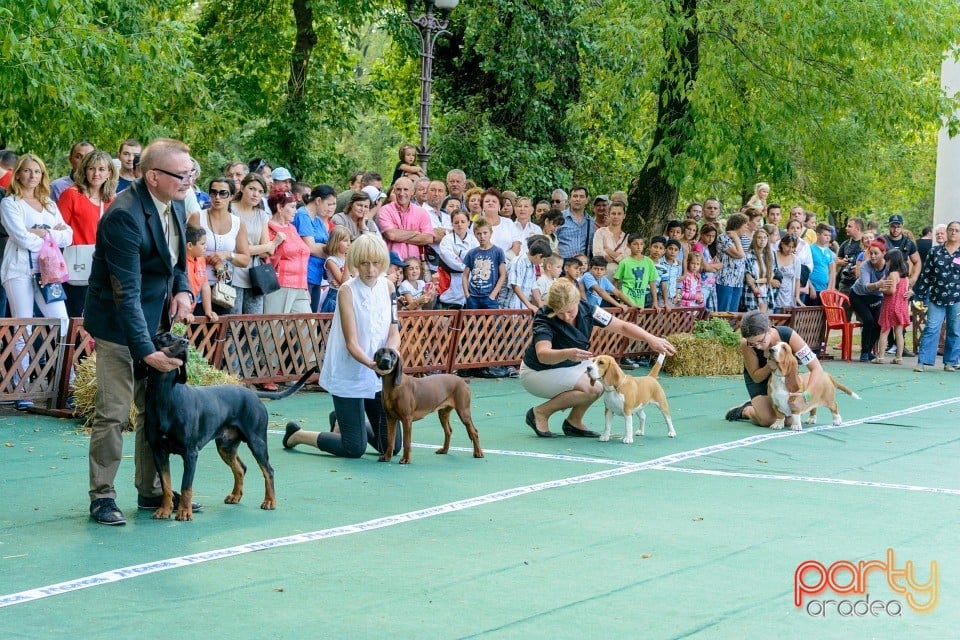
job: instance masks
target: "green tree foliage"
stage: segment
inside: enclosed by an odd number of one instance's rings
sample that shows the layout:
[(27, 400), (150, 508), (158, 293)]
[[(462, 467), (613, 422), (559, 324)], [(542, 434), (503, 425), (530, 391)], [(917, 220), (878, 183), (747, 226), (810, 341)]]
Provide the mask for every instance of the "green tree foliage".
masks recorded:
[[(936, 148), (928, 135), (957, 106), (942, 95), (937, 74), (943, 53), (960, 38), (960, 8), (957, 3), (916, 0), (803, 0), (771, 3), (746, 0), (715, 2), (623, 0), (598, 4), (583, 19), (593, 26), (591, 39), (614, 43), (618, 34), (631, 34), (627, 41), (649, 56), (638, 65), (642, 80), (625, 74), (606, 75), (602, 93), (619, 96), (644, 85), (653, 93), (658, 109), (652, 130), (665, 133), (644, 149), (644, 168), (634, 186), (645, 207), (637, 212), (655, 227), (674, 212), (667, 197), (643, 196), (642, 191), (664, 187), (699, 198), (715, 193), (740, 196), (752, 192), (752, 183), (765, 180), (810, 203), (822, 202), (837, 210), (875, 208), (900, 178), (912, 174), (914, 168), (897, 162), (916, 153), (910, 147)], [(696, 40), (697, 74), (678, 72), (674, 63), (688, 54), (692, 36)], [(684, 103), (682, 119), (664, 106)], [(649, 122), (649, 109), (631, 112), (638, 120)], [(620, 44), (614, 55), (629, 57), (626, 43)], [(740, 205), (739, 198), (727, 197), (727, 209)]]
[(355, 126), (355, 115), (369, 95), (364, 85), (356, 81), (355, 71), (359, 57), (352, 45), (359, 29), (373, 13), (377, 4), (371, 0), (265, 0), (253, 3), (239, 0), (203, 4), (198, 29), (200, 36), (196, 53), (199, 66), (207, 80), (207, 89), (215, 102), (215, 118), (202, 146), (212, 164), (220, 164), (235, 157), (260, 156), (287, 167), (297, 176), (312, 181), (333, 179), (345, 171), (336, 147), (341, 135)]
[[(567, 122), (568, 109), (580, 98), (582, 28), (574, 23), (583, 3), (572, 0), (482, 0), (462, 3), (451, 16), (450, 35), (441, 37), (436, 45), (434, 67), (434, 128), (431, 138), (431, 175), (442, 176), (449, 168), (463, 168), (477, 183), (516, 189), (524, 193), (545, 194), (560, 184), (568, 186), (580, 161), (576, 123)], [(399, 49), (392, 54), (396, 59), (414, 62), (377, 71), (383, 100), (388, 104), (391, 118), (399, 130), (416, 132), (419, 94), (419, 42), (412, 27), (400, 16), (389, 24)]]
[(31, 151), (53, 162), (52, 171), (63, 170), (68, 147), (77, 139), (85, 139), (114, 152), (121, 140), (131, 136), (146, 138), (179, 133), (181, 123), (203, 106), (206, 92), (184, 45), (191, 41), (191, 28), (181, 20), (189, 3), (182, 0), (141, 0), (135, 3), (118, 0), (17, 0), (0, 4), (0, 84), (3, 88), (0, 115), (2, 143), (21, 151)]

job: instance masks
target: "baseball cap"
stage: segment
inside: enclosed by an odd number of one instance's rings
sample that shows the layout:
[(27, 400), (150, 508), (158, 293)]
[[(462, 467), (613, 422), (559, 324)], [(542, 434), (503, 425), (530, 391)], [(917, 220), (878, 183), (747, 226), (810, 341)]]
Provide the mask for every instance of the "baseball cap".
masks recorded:
[(903, 225), (903, 217), (898, 214), (889, 216), (887, 224), (890, 225), (896, 224)]
[[(404, 262), (396, 252), (390, 250), (389, 254), (390, 258), (390, 264), (402, 268), (406, 265)], [(371, 188), (370, 186), (366, 188)]]
[(596, 196), (593, 202), (595, 204), (598, 202), (611, 202), (610, 197), (604, 194), (602, 194), (597, 196)]
[(294, 180), (291, 174), (285, 167), (277, 167), (271, 171), (271, 176), (273, 180), (277, 181)]
[(376, 203), (378, 200), (386, 198), (386, 195), (376, 187), (372, 185), (367, 185), (369, 186), (363, 187), (362, 192), (367, 194), (370, 198), (373, 203)]

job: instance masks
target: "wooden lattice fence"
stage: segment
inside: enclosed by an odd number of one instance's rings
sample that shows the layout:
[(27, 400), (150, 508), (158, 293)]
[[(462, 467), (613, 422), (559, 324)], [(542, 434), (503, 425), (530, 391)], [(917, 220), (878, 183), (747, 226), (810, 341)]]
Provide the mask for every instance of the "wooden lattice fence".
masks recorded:
[[(222, 316), (215, 322), (202, 319), (188, 325), (188, 336), (194, 346), (214, 366), (225, 370), (247, 383), (286, 382), (298, 379), (307, 371), (322, 364), (334, 314), (279, 314), (273, 315)], [(468, 369), (500, 365), (518, 366), (531, 337), (532, 314), (525, 310), (454, 310), (443, 311), (400, 312), (400, 349), (407, 371), (414, 373)], [(58, 342), (59, 324), (56, 319), (32, 319), (24, 326), (19, 319), (0, 320), (0, 402), (28, 397), (38, 403), (49, 402), (59, 408), (66, 407), (71, 369), (93, 352), (94, 342), (78, 317), (70, 322), (65, 342)], [(706, 315), (698, 308), (664, 311), (611, 309), (612, 314), (660, 336), (692, 331), (694, 321)], [(773, 325), (790, 325), (812, 346), (820, 346), (826, 331), (825, 317), (821, 307), (800, 307), (787, 314), (769, 316)], [(647, 344), (607, 331), (595, 330), (591, 337), (590, 350), (615, 356), (652, 354)], [(737, 329), (743, 314), (722, 314)], [(21, 339), (25, 345), (22, 351), (16, 346)]]

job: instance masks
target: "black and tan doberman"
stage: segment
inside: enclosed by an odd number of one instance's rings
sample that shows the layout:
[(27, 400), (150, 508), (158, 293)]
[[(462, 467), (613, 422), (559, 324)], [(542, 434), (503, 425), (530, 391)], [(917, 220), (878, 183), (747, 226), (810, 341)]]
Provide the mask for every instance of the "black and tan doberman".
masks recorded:
[[(267, 443), (268, 412), (253, 390), (237, 385), (194, 387), (186, 384), (186, 365), (176, 370), (164, 373), (146, 366), (147, 386), (145, 413), (145, 433), (152, 449), (163, 492), (161, 505), (153, 514), (153, 518), (168, 519), (173, 511), (173, 493), (170, 475), (169, 456), (174, 454), (182, 456), (184, 469), (181, 487), (181, 496), (176, 513), (176, 520), (192, 520), (192, 488), (199, 452), (210, 440), (215, 440), (219, 455), (233, 472), (234, 486), (223, 502), (234, 505), (242, 499), (246, 466), (238, 456), (238, 447), (245, 441), (261, 469), (265, 480), (265, 496), (260, 508), (267, 510), (276, 509), (274, 471), (269, 462)], [(186, 338), (165, 331), (155, 336), (152, 341), (157, 349), (186, 363), (188, 355), (188, 342)], [(288, 395), (301, 388), (312, 371), (281, 395)]]
[(473, 424), (470, 410), (471, 392), (465, 380), (455, 375), (443, 374), (418, 379), (402, 375), (402, 363), (399, 354), (394, 349), (382, 348), (375, 352), (373, 359), (379, 370), (390, 372), (383, 375), (382, 402), (386, 417), (387, 431), (386, 442), (391, 444), (380, 457), (380, 461), (389, 462), (392, 456), (392, 445), (395, 441), (397, 421), (401, 421), (403, 430), (403, 450), (400, 464), (410, 464), (412, 423), (436, 411), (444, 431), (444, 445), (435, 453), (446, 454), (449, 450), (452, 431), (450, 415), (454, 410), (465, 426), (474, 448), (473, 457), (483, 458), (477, 430)]

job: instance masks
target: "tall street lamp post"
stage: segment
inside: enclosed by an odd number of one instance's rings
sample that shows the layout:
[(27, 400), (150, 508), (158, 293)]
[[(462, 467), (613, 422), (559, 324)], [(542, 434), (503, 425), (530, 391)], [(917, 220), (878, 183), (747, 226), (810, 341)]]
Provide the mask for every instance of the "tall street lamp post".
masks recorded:
[[(447, 33), (449, 13), (459, 4), (459, 0), (422, 0), (424, 13), (415, 16), (417, 0), (407, 0), (407, 14), (411, 23), (417, 30), (421, 40), (421, 89), (419, 122), (420, 134), (420, 144), (417, 149), (419, 163), (426, 173), (430, 154), (428, 140), (430, 128), (430, 118), (432, 83), (432, 71), (434, 44), (441, 34)], [(439, 10), (439, 16), (434, 10)]]

